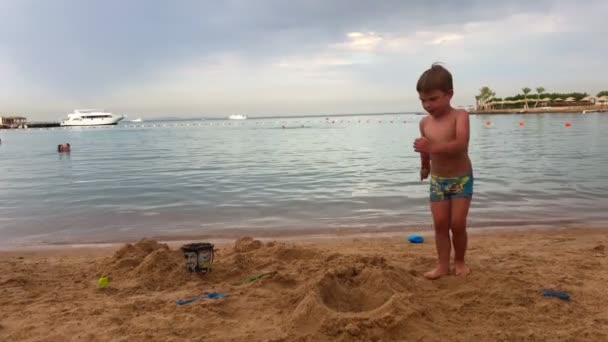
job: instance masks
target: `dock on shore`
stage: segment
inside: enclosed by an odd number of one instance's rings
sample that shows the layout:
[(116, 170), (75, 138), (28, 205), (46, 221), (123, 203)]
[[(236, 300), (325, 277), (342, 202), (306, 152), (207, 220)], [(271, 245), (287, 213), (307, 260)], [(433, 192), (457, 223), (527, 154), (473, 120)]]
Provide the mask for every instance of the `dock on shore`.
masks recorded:
[(42, 128), (55, 127), (59, 127), (61, 123), (57, 122), (28, 122), (27, 125), (28, 128)]

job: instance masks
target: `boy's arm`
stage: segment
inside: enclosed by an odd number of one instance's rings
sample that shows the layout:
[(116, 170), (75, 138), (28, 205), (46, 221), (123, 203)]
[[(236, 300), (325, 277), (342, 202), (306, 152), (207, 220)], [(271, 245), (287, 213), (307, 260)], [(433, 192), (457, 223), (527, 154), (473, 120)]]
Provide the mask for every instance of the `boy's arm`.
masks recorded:
[[(422, 152), (420, 153), (421, 159), (421, 169), (425, 169), (430, 170), (430, 154), (428, 153)], [(424, 123), (426, 118), (423, 118), (420, 122), (419, 127), (421, 136), (424, 137), (424, 128), (423, 130)]]
[(430, 155), (427, 153), (421, 153), (421, 168), (430, 170)]
[(461, 111), (458, 115), (456, 119), (456, 138), (448, 142), (442, 143), (432, 144), (429, 149), (431, 153), (452, 153), (468, 149), (470, 132), (469, 127), (469, 116), (467, 112)]

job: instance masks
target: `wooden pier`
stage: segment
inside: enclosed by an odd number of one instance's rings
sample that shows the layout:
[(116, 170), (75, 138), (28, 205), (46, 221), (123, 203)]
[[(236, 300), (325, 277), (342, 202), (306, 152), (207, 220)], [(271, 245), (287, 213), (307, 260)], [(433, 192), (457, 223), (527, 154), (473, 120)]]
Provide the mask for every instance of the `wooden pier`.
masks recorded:
[(61, 123), (57, 122), (28, 122), (27, 125), (28, 128), (42, 128), (55, 127), (59, 127)]

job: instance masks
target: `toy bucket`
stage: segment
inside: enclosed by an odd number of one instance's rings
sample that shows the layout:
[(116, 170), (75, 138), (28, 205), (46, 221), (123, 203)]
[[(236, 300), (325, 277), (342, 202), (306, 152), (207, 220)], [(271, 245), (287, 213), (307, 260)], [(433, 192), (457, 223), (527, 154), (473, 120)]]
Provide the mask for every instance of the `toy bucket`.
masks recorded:
[(186, 271), (193, 272), (207, 273), (211, 271), (211, 265), (213, 261), (214, 257), (214, 245), (210, 243), (194, 243), (183, 245), (181, 248), (184, 254)]

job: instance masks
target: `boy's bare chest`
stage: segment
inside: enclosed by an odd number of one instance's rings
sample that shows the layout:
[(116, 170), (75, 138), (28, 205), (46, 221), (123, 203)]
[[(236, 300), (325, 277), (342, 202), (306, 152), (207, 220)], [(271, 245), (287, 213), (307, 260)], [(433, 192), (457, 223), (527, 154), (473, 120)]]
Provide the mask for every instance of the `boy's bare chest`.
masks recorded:
[(455, 128), (455, 121), (451, 118), (447, 118), (443, 120), (432, 120), (427, 123), (424, 128), (424, 132), (427, 139), (437, 142), (442, 142), (449, 141), (455, 138), (456, 129)]

